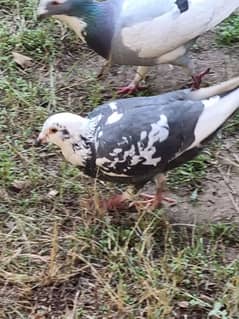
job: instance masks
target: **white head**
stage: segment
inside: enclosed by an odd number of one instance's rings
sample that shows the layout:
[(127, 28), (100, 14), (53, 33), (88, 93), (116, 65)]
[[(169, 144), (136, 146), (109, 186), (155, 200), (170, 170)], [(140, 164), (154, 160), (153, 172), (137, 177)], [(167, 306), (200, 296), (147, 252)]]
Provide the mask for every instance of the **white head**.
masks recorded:
[(65, 143), (73, 143), (80, 139), (80, 135), (85, 135), (84, 133), (87, 131), (88, 119), (75, 114), (69, 113), (59, 113), (51, 116), (47, 119), (43, 125), (41, 132), (38, 137), (36, 142), (37, 144), (48, 143), (53, 143), (63, 149)]

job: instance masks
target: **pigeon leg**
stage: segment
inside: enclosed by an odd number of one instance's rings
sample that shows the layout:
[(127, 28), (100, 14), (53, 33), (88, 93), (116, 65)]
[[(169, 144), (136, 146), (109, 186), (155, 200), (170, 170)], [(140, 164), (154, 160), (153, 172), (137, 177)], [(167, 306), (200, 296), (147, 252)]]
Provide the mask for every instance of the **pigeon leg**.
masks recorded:
[(164, 175), (160, 174), (161, 175), (156, 176), (155, 181), (157, 190), (155, 195), (153, 195), (142, 193), (139, 196), (143, 198), (145, 200), (141, 201), (137, 201), (133, 202), (133, 205), (137, 207), (142, 207), (148, 209), (155, 209), (161, 206), (162, 202), (165, 202), (163, 201), (170, 203), (171, 205), (175, 205), (177, 203), (176, 200), (170, 198), (163, 195), (166, 178)]
[(207, 68), (205, 71), (195, 75), (192, 75), (193, 82), (192, 85), (192, 89), (200, 89), (200, 87), (203, 77), (209, 73), (210, 72), (210, 68)]
[(106, 60), (102, 66), (98, 74), (97, 75), (97, 79), (104, 79), (109, 72), (111, 66), (111, 62), (108, 60)]
[(140, 90), (142, 90), (146, 88), (146, 86), (142, 85), (140, 85), (140, 81), (144, 80), (147, 72), (148, 68), (147, 66), (139, 66), (137, 69), (136, 74), (132, 82), (127, 86), (121, 88), (116, 92), (119, 94), (126, 94), (130, 95)]
[(108, 211), (116, 211), (128, 208), (129, 207), (129, 203), (132, 199), (135, 193), (135, 189), (132, 187), (128, 187), (126, 191), (121, 194), (116, 195), (106, 200), (102, 200), (99, 206)]
[(192, 78), (193, 82), (189, 84), (193, 90), (198, 89), (199, 89), (203, 78), (206, 75), (210, 72), (210, 68), (206, 69), (205, 71), (198, 74), (195, 73), (195, 67), (193, 62), (191, 58), (190, 59), (187, 52), (182, 56), (173, 61), (172, 64), (175, 65), (183, 67)]
[(155, 195), (145, 194), (140, 194), (140, 197), (142, 197), (146, 200), (140, 201), (138, 201), (134, 203), (136, 206), (145, 206), (145, 208), (149, 208), (154, 209), (159, 208), (163, 202), (166, 202), (170, 204), (170, 205), (174, 205), (178, 202), (177, 201), (169, 197), (164, 196), (162, 190), (159, 190)]

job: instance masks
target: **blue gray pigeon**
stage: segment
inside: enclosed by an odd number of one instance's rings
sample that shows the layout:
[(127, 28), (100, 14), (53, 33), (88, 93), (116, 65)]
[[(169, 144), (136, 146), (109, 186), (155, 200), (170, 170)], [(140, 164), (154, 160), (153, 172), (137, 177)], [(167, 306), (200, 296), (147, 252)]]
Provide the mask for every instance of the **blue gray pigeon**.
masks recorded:
[(85, 117), (70, 113), (61, 113), (50, 116), (44, 124), (38, 138), (38, 143), (50, 142), (59, 146), (66, 160), (83, 169), (84, 173), (92, 177), (108, 181), (130, 185), (127, 191), (108, 201), (108, 208), (116, 207), (122, 204), (126, 199), (130, 200), (149, 180), (156, 180), (156, 196), (148, 201), (157, 206), (163, 198), (161, 193), (160, 176), (166, 172), (191, 159), (201, 151), (201, 146), (233, 113), (239, 106), (239, 77), (235, 78), (214, 86), (193, 91), (189, 89), (175, 91), (151, 97), (139, 97), (116, 100), (99, 106)]
[(107, 0), (103, 1), (89, 0), (40, 0), (38, 8), (38, 16), (42, 18), (53, 15), (67, 24), (82, 38), (86, 41), (88, 46), (111, 63), (140, 66), (137, 71), (134, 80), (119, 92), (124, 93), (131, 93), (140, 87), (140, 81), (145, 78), (148, 66), (167, 63), (184, 67), (193, 78), (195, 88), (199, 88), (202, 76), (207, 72), (196, 74), (192, 63), (187, 54), (189, 49), (197, 37), (214, 27), (226, 18), (239, 7), (239, 0), (141, 0)]

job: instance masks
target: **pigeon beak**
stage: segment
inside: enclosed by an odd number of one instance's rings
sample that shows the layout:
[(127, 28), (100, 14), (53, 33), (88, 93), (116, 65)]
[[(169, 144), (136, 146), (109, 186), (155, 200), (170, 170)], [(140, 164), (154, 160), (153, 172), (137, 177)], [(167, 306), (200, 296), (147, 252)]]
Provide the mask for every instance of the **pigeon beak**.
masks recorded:
[(44, 135), (40, 133), (38, 137), (35, 141), (34, 145), (35, 147), (39, 147), (43, 144), (47, 142), (46, 138), (44, 137), (46, 136), (42, 136)]
[(41, 139), (37, 138), (35, 141), (34, 145), (35, 147), (39, 147), (43, 144), (42, 143)]
[(46, 9), (38, 8), (37, 15), (37, 20), (40, 21), (49, 16), (50, 15), (48, 11)]
[(40, 147), (42, 145), (41, 140), (37, 138), (35, 141), (34, 146), (35, 147)]

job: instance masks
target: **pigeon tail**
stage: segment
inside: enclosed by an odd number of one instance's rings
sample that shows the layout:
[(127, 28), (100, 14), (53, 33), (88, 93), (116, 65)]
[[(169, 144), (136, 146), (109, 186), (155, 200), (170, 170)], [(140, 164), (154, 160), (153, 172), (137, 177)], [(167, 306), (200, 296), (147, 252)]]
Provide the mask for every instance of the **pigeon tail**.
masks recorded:
[(236, 77), (234, 78), (221, 83), (214, 85), (210, 87), (204, 88), (198, 89), (200, 90), (193, 91), (189, 93), (188, 98), (194, 100), (200, 100), (209, 98), (217, 95), (221, 95), (231, 91), (238, 87), (239, 87), (239, 77)]
[[(195, 142), (187, 149), (191, 149), (196, 146), (197, 146), (209, 137), (221, 127), (224, 123), (239, 107), (239, 77), (236, 78), (223, 83), (207, 89), (202, 89), (189, 94), (197, 93), (197, 99), (200, 95), (202, 97), (209, 96), (209, 99), (202, 99), (202, 103), (203, 103), (205, 107), (202, 113), (199, 118), (194, 132), (195, 136)], [(214, 97), (210, 95), (215, 94)], [(202, 90), (202, 92), (198, 92)]]

